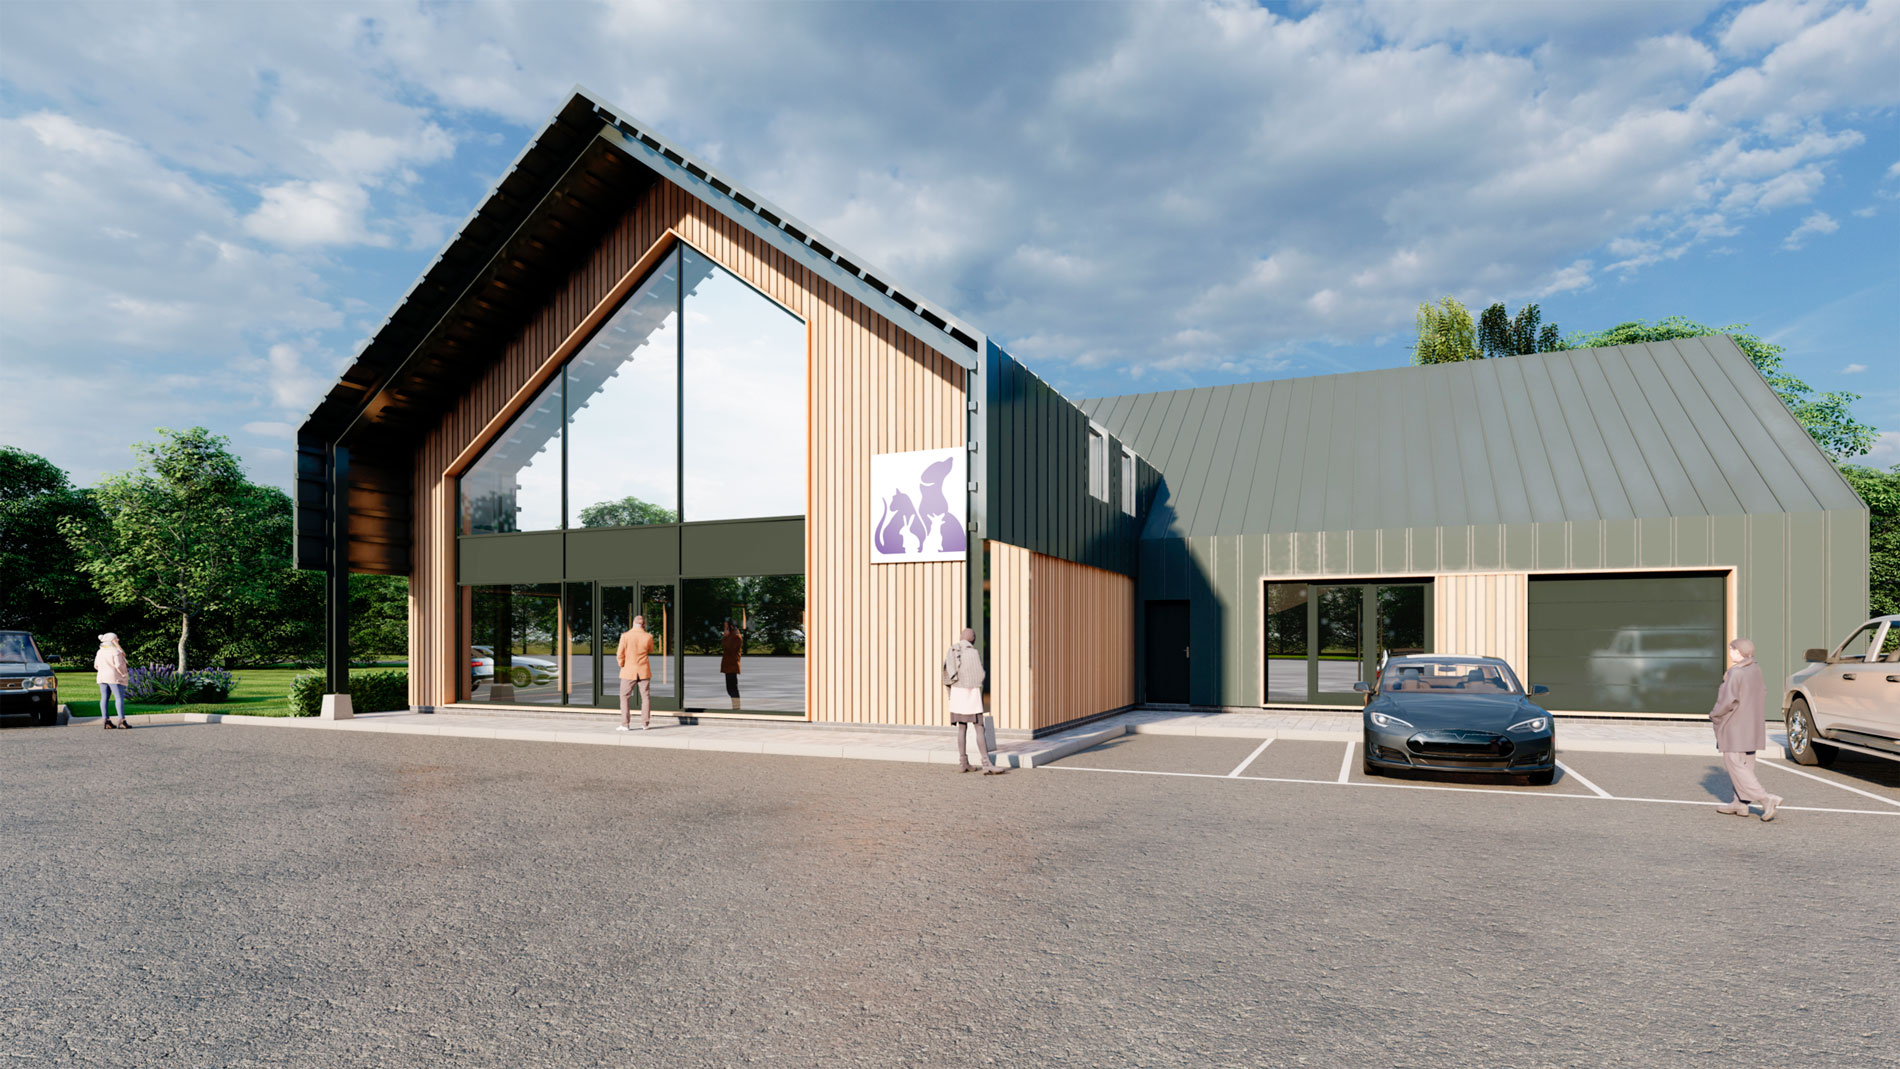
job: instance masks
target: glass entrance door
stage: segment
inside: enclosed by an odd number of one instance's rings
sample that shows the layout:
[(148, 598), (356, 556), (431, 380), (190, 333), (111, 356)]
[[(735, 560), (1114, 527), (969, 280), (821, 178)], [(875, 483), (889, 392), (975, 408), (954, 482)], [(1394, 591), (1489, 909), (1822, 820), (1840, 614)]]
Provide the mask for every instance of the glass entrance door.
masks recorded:
[(1269, 582), (1265, 587), (1263, 660), (1265, 704), (1358, 705), (1365, 699), (1353, 689), (1354, 683), (1371, 678), (1382, 656), (1425, 652), (1430, 649), (1431, 586), (1427, 580), (1394, 580), (1350, 583)]
[(620, 679), (616, 653), (621, 635), (632, 628), (635, 616), (644, 617), (644, 628), (654, 639), (649, 661), (652, 674), (649, 690), (654, 710), (679, 711), (680, 648), (677, 639), (677, 586), (671, 579), (599, 584), (599, 668), (595, 676), (601, 680), (596, 705), (617, 709)]

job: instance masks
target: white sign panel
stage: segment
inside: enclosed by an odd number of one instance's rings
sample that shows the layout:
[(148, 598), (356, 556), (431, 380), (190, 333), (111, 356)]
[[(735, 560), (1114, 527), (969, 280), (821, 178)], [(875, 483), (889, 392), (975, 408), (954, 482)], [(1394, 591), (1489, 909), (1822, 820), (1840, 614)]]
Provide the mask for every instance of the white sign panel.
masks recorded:
[(940, 449), (873, 455), (871, 466), (872, 564), (967, 559), (967, 451), (960, 446)]

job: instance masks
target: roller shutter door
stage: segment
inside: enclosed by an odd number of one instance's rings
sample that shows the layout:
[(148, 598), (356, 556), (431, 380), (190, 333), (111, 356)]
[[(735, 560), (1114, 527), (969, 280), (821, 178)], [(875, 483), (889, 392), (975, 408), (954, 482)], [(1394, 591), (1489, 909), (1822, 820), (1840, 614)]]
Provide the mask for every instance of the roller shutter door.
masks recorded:
[(1711, 705), (1725, 665), (1726, 585), (1723, 575), (1670, 575), (1660, 576), (1582, 577), (1531, 577), (1528, 586), (1528, 682), (1549, 686), (1548, 707), (1555, 711), (1630, 713), (1705, 714)]

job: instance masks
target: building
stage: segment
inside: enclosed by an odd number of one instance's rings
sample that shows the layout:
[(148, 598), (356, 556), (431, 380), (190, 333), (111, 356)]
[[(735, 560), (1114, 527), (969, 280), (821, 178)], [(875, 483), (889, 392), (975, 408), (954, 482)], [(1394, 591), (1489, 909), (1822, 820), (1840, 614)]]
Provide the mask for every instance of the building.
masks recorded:
[(1156, 464), (1164, 487), (1140, 540), (1142, 691), (1147, 700), (1238, 707), (1358, 704), (1351, 683), (1367, 676), (1382, 650), (1405, 649), (1503, 656), (1527, 680), (1549, 686), (1552, 711), (1628, 715), (1706, 715), (1733, 636), (1753, 638), (1771, 695), (1808, 647), (1830, 645), (1866, 618), (1868, 511), (1730, 338), (1718, 337), (1120, 397), (1083, 402), (1092, 419)]
[[(409, 577), (412, 704), (607, 709), (618, 701), (613, 645), (639, 614), (656, 637), (654, 708), (702, 715), (915, 725), (947, 723), (938, 667), (945, 647), (967, 623), (989, 655), (992, 709), (1005, 733), (1044, 732), (1148, 700), (1218, 706), (1343, 703), (1379, 648), (1492, 650), (1598, 705), (1687, 702), (1739, 624), (1775, 646), (1818, 642), (1864, 609), (1867, 513), (1729, 343), (1642, 347), (1640, 355), (1564, 354), (1462, 368), (1422, 368), (1070, 403), (981, 333), (592, 96), (578, 89), (439, 255), (298, 432), (297, 563), (329, 572), (329, 690), (341, 690), (347, 663), (346, 575), (353, 570)], [(745, 636), (735, 697), (718, 663), (727, 620)], [(1601, 639), (1610, 653), (1582, 662), (1562, 649)], [(1618, 659), (1631, 680), (1604, 682), (1600, 663)], [(1789, 595), (1790, 581), (1823, 593), (1819, 607)], [(1678, 378), (1715, 383), (1696, 400)]]

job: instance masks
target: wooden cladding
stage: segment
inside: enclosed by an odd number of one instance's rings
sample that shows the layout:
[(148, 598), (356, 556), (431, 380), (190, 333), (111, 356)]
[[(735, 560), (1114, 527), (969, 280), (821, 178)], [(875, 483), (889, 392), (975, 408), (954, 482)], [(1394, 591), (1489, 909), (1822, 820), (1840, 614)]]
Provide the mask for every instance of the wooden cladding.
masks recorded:
[(415, 465), (416, 564), (411, 583), (412, 704), (437, 705), (455, 700), (461, 680), (455, 563), (457, 490), (453, 473), (470, 463), (532, 384), (545, 380), (651, 261), (672, 244), (683, 240), (804, 320), (808, 331), (808, 442), (774, 444), (808, 451), (805, 569), (807, 576), (807, 706), (814, 721), (947, 724), (940, 668), (942, 655), (966, 620), (966, 564), (959, 562), (870, 565), (870, 458), (875, 453), (965, 446), (964, 370), (675, 185), (656, 183), (611, 228), (585, 263), (554, 288), (554, 295), (519, 335), (496, 341), (506, 350), (427, 436)]
[(1040, 730), (1135, 704), (1135, 581), (1128, 576), (1044, 555), (993, 540), (989, 547), (991, 625), (991, 707), (1000, 729)]
[(1466, 573), (1436, 576), (1434, 582), (1433, 615), (1435, 652), (1498, 657), (1506, 661), (1521, 680), (1527, 671), (1528, 624), (1528, 576), (1523, 573)]

